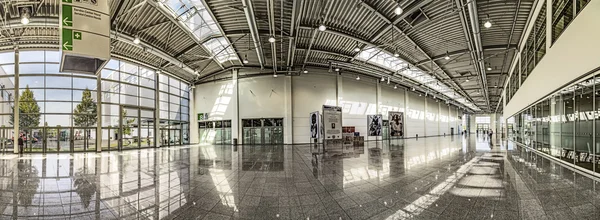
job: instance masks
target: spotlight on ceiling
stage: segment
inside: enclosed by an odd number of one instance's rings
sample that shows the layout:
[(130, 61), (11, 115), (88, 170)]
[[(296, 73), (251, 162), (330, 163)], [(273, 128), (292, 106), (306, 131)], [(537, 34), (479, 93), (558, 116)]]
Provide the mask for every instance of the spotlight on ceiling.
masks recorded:
[(272, 76), (275, 78), (277, 78), (278, 77), (276, 73)]
[(30, 14), (28, 9), (26, 8), (25, 7), (22, 11), (21, 16), (21, 23), (24, 25), (26, 25), (30, 23)]
[(134, 44), (140, 44), (140, 40), (139, 36), (135, 36), (134, 40), (133, 41)]
[(335, 70), (337, 72), (341, 71), (339, 70), (341, 69), (336, 67)]
[(356, 47), (352, 50), (355, 52), (359, 52), (360, 50), (360, 48), (358, 47)]
[(414, 87), (410, 90), (415, 91), (415, 88)]
[(468, 80), (467, 78), (465, 82), (469, 82), (469, 78)]
[(248, 64), (249, 62), (247, 58), (247, 53), (244, 57), (243, 62), (244, 64)]
[(321, 31), (325, 31), (326, 30), (326, 26), (322, 24), (317, 28)]
[(396, 51), (394, 54), (394, 57), (399, 57), (399, 55)]
[(397, 89), (398, 88), (396, 84), (394, 87), (394, 89)]
[(303, 70), (303, 73), (306, 73), (304, 74), (308, 73), (308, 70)]
[(491, 28), (492, 26), (492, 24), (489, 18), (489, 15), (487, 15), (487, 19), (485, 23), (484, 22), (484, 27), (487, 28)]
[(492, 69), (492, 67), (488, 65), (486, 69), (487, 71), (491, 71)]
[(360, 76), (357, 75), (356, 80), (360, 80)]
[(448, 51), (446, 51), (446, 54), (444, 58), (445, 60), (449, 60), (450, 58), (449, 53), (448, 55)]
[(268, 41), (271, 43), (275, 43), (276, 41), (276, 39), (272, 36), (270, 37), (269, 37)]
[(382, 75), (381, 81), (385, 81), (385, 77), (383, 76)]
[(399, 4), (394, 10), (394, 13), (397, 15), (399, 15), (403, 13), (403, 10)]

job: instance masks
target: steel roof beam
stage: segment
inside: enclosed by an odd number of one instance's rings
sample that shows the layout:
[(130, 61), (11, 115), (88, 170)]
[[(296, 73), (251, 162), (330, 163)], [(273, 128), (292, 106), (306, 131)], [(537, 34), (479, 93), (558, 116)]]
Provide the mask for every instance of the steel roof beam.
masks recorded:
[(264, 59), (262, 44), (260, 40), (260, 37), (258, 33), (258, 29), (257, 24), (255, 18), (252, 2), (251, 0), (242, 0), (243, 8), (244, 6), (244, 11), (246, 18), (251, 34), (253, 42), (261, 68), (264, 68)]
[[(452, 51), (445, 54), (435, 56), (431, 57), (433, 61), (443, 59), (447, 56), (445, 55), (452, 56), (461, 55), (467, 53), (471, 52), (470, 51), (469, 49), (464, 49), (462, 50)], [(505, 50), (516, 49), (516, 45), (492, 45), (488, 46), (484, 46), (483, 49), (484, 51), (499, 50)], [(423, 60), (416, 62), (415, 65), (418, 66), (431, 62), (431, 60)]]
[[(275, 23), (274, 8), (274, 4), (273, 0), (267, 0), (267, 12), (270, 36), (274, 38), (276, 36), (275, 27), (276, 29)], [(271, 44), (270, 42), (271, 50), (271, 57), (273, 70), (273, 74), (276, 74), (277, 70), (277, 46), (276, 42), (272, 42)]]
[[(476, 1), (468, 1), (467, 6), (469, 13), (469, 18), (471, 25), (475, 49), (473, 52), (475, 53), (477, 68), (480, 75), (480, 80), (483, 93), (487, 100), (488, 93), (487, 89), (488, 89), (487, 85), (486, 72), (485, 61), (483, 58), (483, 48), (481, 38), (480, 28)], [(489, 103), (489, 99), (486, 106), (490, 109)]]
[[(311, 49), (314, 42), (318, 33), (318, 28), (310, 28), (314, 30), (313, 31), (309, 45), (308, 50), (305, 55), (304, 60), (302, 67), (303, 70), (311, 52)], [(335, 0), (329, 0), (329, 1), (326, 7), (325, 17), (320, 21), (322, 23), (318, 25), (324, 25), (324, 24), (326, 21), (329, 14), (331, 8), (332, 2), (337, 1)]]
[[(290, 33), (288, 51), (286, 66), (289, 67), (293, 66), (294, 62), (293, 62), (295, 55), (295, 49), (297, 45), (296, 36), (297, 29), (299, 28), (299, 22), (298, 21), (302, 15), (302, 10), (301, 10), (304, 6), (304, 1), (297, 0), (293, 0), (292, 15), (290, 22)], [(300, 4), (300, 6), (297, 5)]]

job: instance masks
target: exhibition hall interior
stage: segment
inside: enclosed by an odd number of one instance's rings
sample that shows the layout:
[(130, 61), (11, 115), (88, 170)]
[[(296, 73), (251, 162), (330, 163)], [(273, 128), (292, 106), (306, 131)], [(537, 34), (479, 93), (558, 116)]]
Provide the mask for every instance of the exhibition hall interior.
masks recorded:
[(408, 219), (600, 219), (600, 55), (600, 0), (0, 0), (0, 219), (294, 219), (377, 220)]

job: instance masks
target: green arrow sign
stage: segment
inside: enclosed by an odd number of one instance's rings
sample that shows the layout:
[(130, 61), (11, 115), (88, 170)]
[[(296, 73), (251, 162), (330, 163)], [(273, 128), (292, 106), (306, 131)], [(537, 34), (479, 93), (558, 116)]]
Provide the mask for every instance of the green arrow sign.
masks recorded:
[[(66, 26), (71, 27), (73, 22), (73, 13), (72, 6), (68, 5), (62, 5), (62, 22), (63, 26)], [(65, 0), (63, 0), (64, 3)]]
[[(73, 31), (70, 29), (63, 28), (62, 31), (62, 49), (66, 51), (72, 51), (73, 49)], [(75, 32), (78, 33), (80, 32)]]

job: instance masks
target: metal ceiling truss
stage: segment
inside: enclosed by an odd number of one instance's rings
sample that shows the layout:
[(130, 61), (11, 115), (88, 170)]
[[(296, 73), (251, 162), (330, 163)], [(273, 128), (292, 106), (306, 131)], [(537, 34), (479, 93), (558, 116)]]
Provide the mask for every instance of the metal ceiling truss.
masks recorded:
[(255, 18), (254, 11), (252, 3), (252, 0), (242, 0), (243, 8), (244, 13), (249, 27), (252, 39), (261, 68), (265, 68), (264, 67), (265, 58), (264, 58), (262, 45), (259, 34), (257, 24)]

